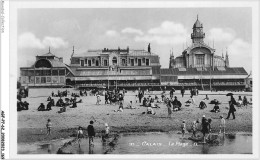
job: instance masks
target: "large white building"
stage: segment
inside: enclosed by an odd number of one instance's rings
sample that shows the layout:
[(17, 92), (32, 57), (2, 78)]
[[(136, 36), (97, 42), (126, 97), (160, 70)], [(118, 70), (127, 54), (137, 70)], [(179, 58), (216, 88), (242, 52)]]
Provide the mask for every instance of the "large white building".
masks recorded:
[(214, 70), (214, 67), (229, 67), (229, 62), (228, 53), (226, 53), (225, 60), (222, 52), (222, 57), (215, 54), (216, 49), (212, 48), (204, 42), (205, 34), (203, 31), (203, 25), (199, 20), (197, 16), (197, 19), (193, 26), (193, 33), (191, 34), (192, 44), (183, 51), (182, 54), (176, 57), (175, 58), (173, 54), (170, 55), (170, 61), (169, 68), (191, 68), (206, 67), (210, 67)]

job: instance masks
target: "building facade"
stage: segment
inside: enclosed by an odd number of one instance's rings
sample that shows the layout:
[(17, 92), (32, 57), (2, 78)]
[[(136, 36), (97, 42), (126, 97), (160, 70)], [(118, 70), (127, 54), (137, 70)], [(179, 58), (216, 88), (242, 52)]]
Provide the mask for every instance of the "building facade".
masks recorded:
[(147, 50), (139, 50), (127, 48), (109, 49), (107, 48), (95, 50), (89, 50), (84, 53), (75, 53), (73, 48), (69, 65), (63, 63), (63, 59), (54, 55), (50, 52), (40, 56), (36, 56), (36, 61), (31, 67), (20, 67), (20, 81), (22, 86), (37, 87), (61, 87), (65, 85), (70, 85), (79, 88), (105, 87), (109, 89), (117, 87), (126, 89), (147, 88), (159, 89), (161, 87), (175, 87), (177, 90), (183, 86), (186, 88), (192, 88), (196, 87), (204, 90), (244, 90), (247, 85), (246, 81), (248, 74), (243, 67), (229, 67), (229, 57), (227, 51), (224, 59), (223, 51), (221, 56), (216, 55), (216, 50), (205, 43), (204, 42), (205, 34), (203, 30), (203, 24), (197, 19), (193, 26), (191, 36), (192, 44), (183, 51), (180, 56), (174, 57), (172, 52), (169, 59), (169, 68), (161, 68), (159, 56), (151, 51), (150, 43), (147, 47)]
[(191, 38), (192, 44), (183, 51), (181, 55), (174, 57), (172, 52), (170, 56), (169, 69), (161, 69), (161, 85), (172, 85), (178, 87), (182, 86), (186, 86), (190, 88), (196, 87), (201, 89), (230, 90), (241, 90), (245, 88), (245, 84), (244, 81), (248, 74), (243, 67), (229, 67), (229, 57), (227, 51), (224, 59), (223, 50), (221, 56), (216, 55), (216, 50), (208, 45), (204, 42), (205, 34), (203, 30), (203, 24), (197, 19), (194, 24), (192, 30)]
[(128, 46), (126, 49), (111, 49), (105, 48), (101, 50), (88, 50), (87, 52), (80, 55), (75, 54), (73, 49), (70, 67), (74, 74), (67, 77), (67, 82), (80, 87), (89, 87), (97, 85), (111, 87), (116, 86), (130, 86), (155, 85), (160, 85), (160, 69), (159, 56), (151, 52), (151, 48), (149, 43), (147, 50), (130, 50)]
[(199, 20), (197, 16), (197, 19), (193, 26), (193, 33), (191, 34), (192, 44), (183, 51), (181, 55), (174, 57), (173, 52), (170, 56), (170, 63), (169, 68), (185, 68), (212, 67), (213, 70), (215, 66), (216, 67), (229, 67), (229, 64), (228, 53), (226, 53), (226, 59), (224, 59), (223, 54), (222, 52), (222, 57), (220, 56), (215, 55), (215, 51), (217, 51), (213, 48), (212, 48), (204, 42), (205, 34), (203, 30), (203, 25)]
[(34, 64), (32, 66), (28, 67), (21, 67), (20, 70), (20, 81), (22, 85), (22, 86), (35, 87), (58, 87), (66, 85), (66, 77), (71, 71), (69, 67), (69, 66), (64, 63), (63, 62), (63, 58), (59, 57), (57, 57), (53, 54), (51, 53), (49, 48), (49, 52), (40, 56), (36, 56), (36, 60)]

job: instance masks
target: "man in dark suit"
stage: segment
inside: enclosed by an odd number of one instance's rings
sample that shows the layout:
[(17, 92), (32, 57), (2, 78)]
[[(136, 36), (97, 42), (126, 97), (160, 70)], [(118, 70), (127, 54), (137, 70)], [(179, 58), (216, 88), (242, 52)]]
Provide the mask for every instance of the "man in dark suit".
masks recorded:
[(228, 115), (226, 119), (229, 119), (231, 112), (234, 120), (235, 118), (235, 114), (234, 113), (236, 110), (234, 105), (232, 101), (229, 101), (229, 107), (230, 105)]
[(185, 90), (183, 86), (182, 85), (181, 92), (182, 98), (184, 96)]
[(139, 102), (140, 104), (143, 97), (144, 94), (143, 93), (139, 88), (138, 94), (139, 100)]
[(94, 143), (93, 139), (94, 141), (95, 134), (95, 130), (93, 124), (94, 123), (91, 119), (90, 123), (87, 128), (89, 139), (89, 154), (93, 154)]

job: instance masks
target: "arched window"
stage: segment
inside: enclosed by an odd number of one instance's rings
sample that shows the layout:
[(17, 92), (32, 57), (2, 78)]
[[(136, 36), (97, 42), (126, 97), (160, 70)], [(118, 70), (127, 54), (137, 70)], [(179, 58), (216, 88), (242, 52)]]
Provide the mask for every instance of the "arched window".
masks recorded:
[(46, 59), (42, 59), (38, 60), (35, 64), (35, 68), (51, 68), (52, 66), (50, 61)]
[(117, 58), (115, 57), (113, 57), (112, 61), (113, 65), (117, 64)]

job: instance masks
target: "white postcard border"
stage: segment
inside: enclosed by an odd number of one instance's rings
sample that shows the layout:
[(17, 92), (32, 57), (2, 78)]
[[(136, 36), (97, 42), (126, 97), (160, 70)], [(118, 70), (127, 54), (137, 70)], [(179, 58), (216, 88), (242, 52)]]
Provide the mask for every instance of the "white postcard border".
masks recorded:
[[(253, 108), (253, 118), (253, 155), (243, 155), (239, 154), (229, 155), (178, 155), (127, 155), (127, 157), (123, 155), (48, 155), (17, 155), (17, 118), (16, 103), (16, 85), (9, 85), (12, 84), (16, 84), (18, 76), (17, 73), (17, 63), (15, 63), (17, 59), (17, 9), (22, 8), (170, 8), (193, 7), (191, 8), (200, 7), (251, 7), (253, 12), (252, 13), (253, 39), (252, 43), (253, 61), (253, 86), (254, 84), (253, 100), (254, 106), (259, 106), (259, 83), (259, 47), (258, 49), (259, 41), (259, 20), (259, 5), (258, 1), (216, 1), (143, 1), (139, 2), (135, 1), (75, 1), (33, 1), (10, 1), (10, 5), (9, 8), (6, 0), (5, 5), (5, 30), (6, 34), (1, 34), (2, 42), (2, 53), (10, 53), (10, 58), (8, 54), (2, 54), (1, 65), (1, 69), (2, 73), (1, 78), (1, 91), (2, 101), (1, 105), (5, 111), (7, 117), (10, 118), (5, 121), (9, 123), (10, 131), (6, 130), (6, 138), (7, 142), (10, 141), (10, 147), (6, 144), (6, 152), (11, 154), (10, 155), (6, 154), (6, 158), (37, 159), (41, 158), (46, 159), (52, 158), (65, 159), (77, 158), (92, 159), (94, 158), (99, 159), (108, 159), (112, 158), (119, 159), (130, 157), (132, 159), (158, 159), (181, 158), (187, 159), (192, 158), (206, 159), (227, 158), (245, 159), (258, 158), (259, 156), (259, 125), (259, 107)], [(10, 27), (8, 21), (9, 19), (8, 14), (10, 8)], [(8, 38), (9, 28), (10, 28), (10, 39)], [(5, 77), (11, 77), (9, 79)], [(8, 93), (10, 88), (10, 94)], [(7, 100), (10, 100), (10, 104)], [(10, 40), (10, 45), (8, 44)], [(9, 151), (8, 150), (11, 147)]]

